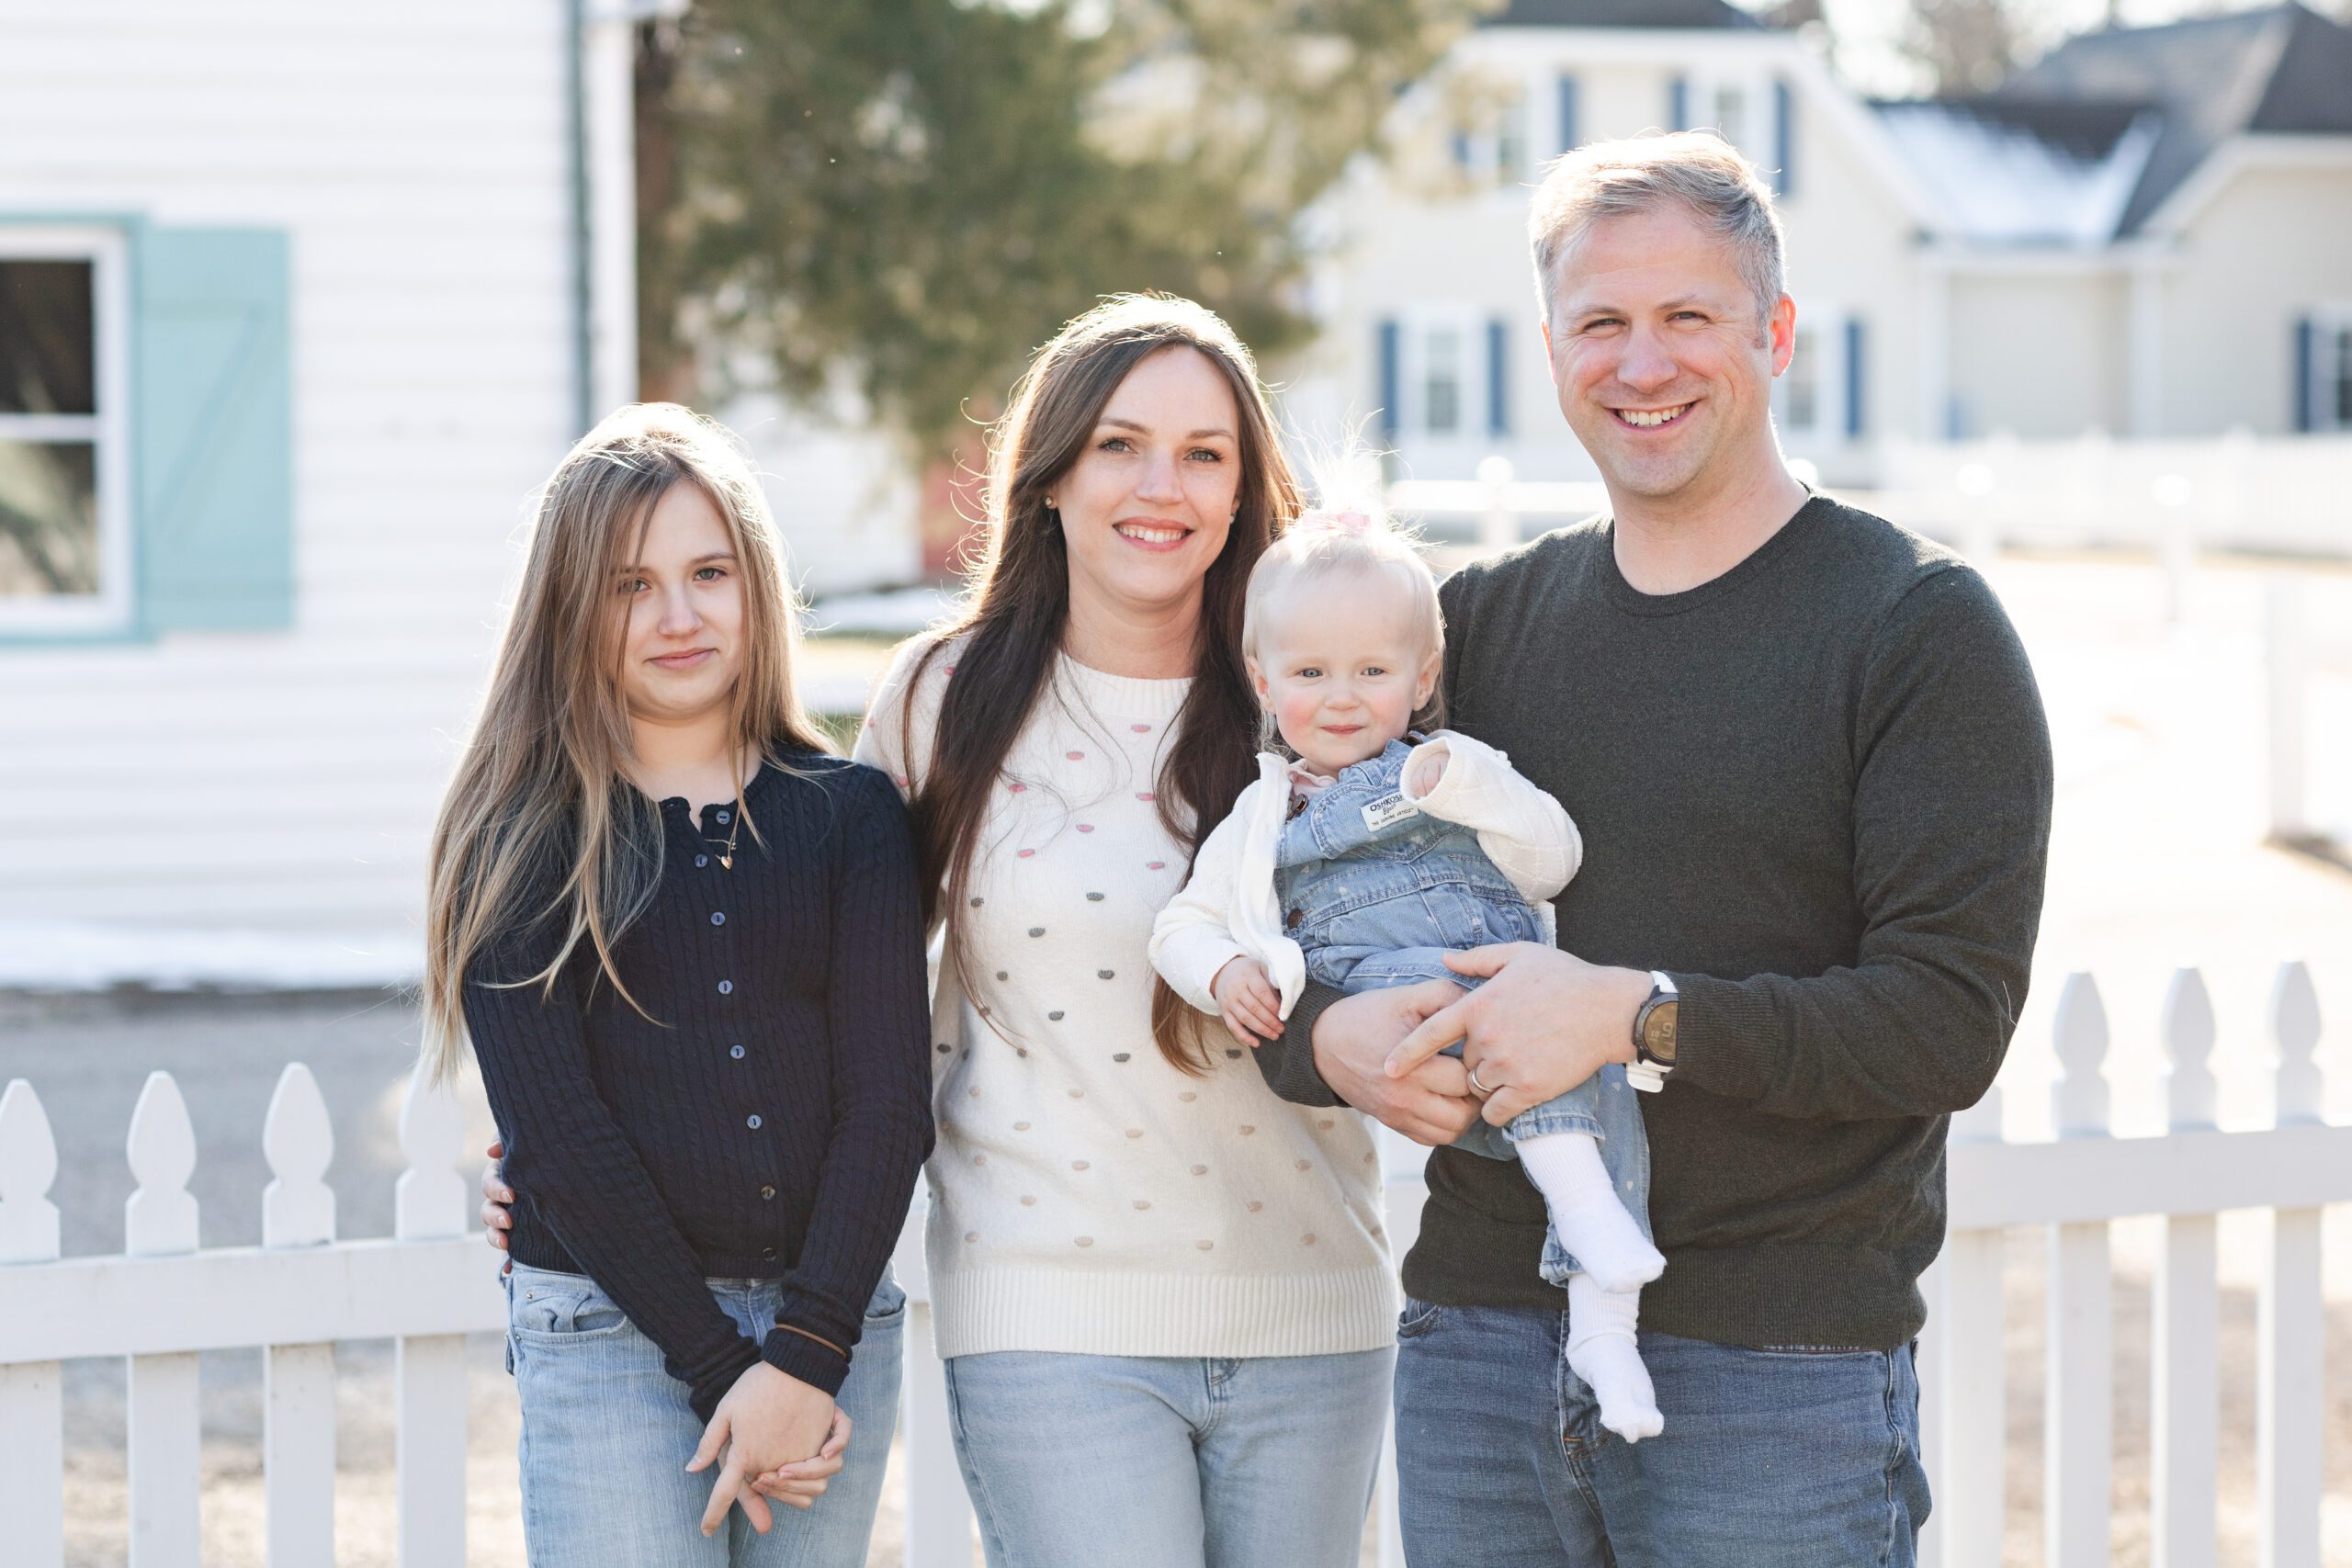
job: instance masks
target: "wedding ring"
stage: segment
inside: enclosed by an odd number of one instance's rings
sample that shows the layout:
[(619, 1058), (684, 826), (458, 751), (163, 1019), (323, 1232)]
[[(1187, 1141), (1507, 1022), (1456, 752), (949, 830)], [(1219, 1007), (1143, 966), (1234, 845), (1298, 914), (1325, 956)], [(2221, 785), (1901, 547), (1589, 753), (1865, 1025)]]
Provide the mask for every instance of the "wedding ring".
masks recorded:
[(1489, 1097), (1498, 1086), (1490, 1087), (1484, 1084), (1479, 1077), (1477, 1068), (1474, 1066), (1468, 1071), (1468, 1081), (1470, 1086), (1482, 1099)]

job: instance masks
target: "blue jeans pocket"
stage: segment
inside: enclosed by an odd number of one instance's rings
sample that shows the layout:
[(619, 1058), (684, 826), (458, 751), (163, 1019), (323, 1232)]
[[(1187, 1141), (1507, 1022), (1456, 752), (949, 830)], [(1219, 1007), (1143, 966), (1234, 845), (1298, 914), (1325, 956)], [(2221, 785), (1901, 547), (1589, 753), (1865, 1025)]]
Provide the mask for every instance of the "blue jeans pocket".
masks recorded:
[(904, 1291), (886, 1273), (865, 1309), (864, 1326), (866, 1331), (888, 1327), (904, 1317), (908, 1303)]
[(1434, 1328), (1443, 1309), (1437, 1305), (1408, 1297), (1399, 1317), (1396, 1337), (1401, 1341), (1417, 1338), (1429, 1333)]
[(518, 1268), (509, 1280), (510, 1338), (524, 1345), (554, 1347), (582, 1340), (613, 1337), (630, 1328), (625, 1314), (588, 1277)]

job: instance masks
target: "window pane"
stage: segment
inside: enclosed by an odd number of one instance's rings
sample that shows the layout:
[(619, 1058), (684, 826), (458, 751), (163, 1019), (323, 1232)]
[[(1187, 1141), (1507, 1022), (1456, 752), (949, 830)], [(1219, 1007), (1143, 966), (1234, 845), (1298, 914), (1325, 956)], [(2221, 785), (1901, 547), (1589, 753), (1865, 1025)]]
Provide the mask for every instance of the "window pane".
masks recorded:
[(93, 594), (98, 591), (98, 545), (95, 446), (88, 443), (37, 443), (0, 440), (0, 599)]
[(1784, 392), (1787, 426), (1792, 430), (1810, 430), (1815, 427), (1817, 416), (1818, 387), (1815, 358), (1816, 334), (1803, 328), (1793, 333), (1792, 356), (1781, 378)]
[(1449, 329), (1431, 330), (1425, 339), (1426, 368), (1424, 389), (1427, 430), (1434, 434), (1453, 434), (1460, 424), (1460, 333)]
[(91, 262), (0, 260), (0, 412), (89, 413), (96, 412)]
[(1728, 86), (1718, 89), (1715, 97), (1715, 112), (1714, 124), (1724, 140), (1735, 146), (1743, 146), (1747, 140), (1745, 95), (1742, 89)]

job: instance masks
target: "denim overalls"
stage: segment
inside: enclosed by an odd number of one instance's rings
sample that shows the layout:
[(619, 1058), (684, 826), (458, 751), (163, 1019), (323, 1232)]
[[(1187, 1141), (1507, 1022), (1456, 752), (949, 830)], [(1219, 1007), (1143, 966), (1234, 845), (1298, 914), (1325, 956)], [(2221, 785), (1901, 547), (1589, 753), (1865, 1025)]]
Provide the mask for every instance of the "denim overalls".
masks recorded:
[[(1333, 784), (1295, 805), (1279, 840), (1274, 877), (1286, 933), (1302, 949), (1308, 978), (1351, 993), (1438, 978), (1474, 989), (1482, 980), (1455, 974), (1443, 964), (1443, 952), (1493, 943), (1547, 941), (1540, 916), (1482, 850), (1474, 829), (1427, 815), (1404, 799), (1399, 784), (1410, 745), (1393, 739), (1378, 756), (1345, 768)], [(1513, 1159), (1512, 1142), (1547, 1134), (1576, 1132), (1596, 1136), (1619, 1197), (1647, 1236), (1648, 1153), (1640, 1109), (1622, 1067), (1611, 1063), (1585, 1083), (1514, 1118), (1504, 1130), (1476, 1122), (1454, 1145), (1489, 1157)], [(1545, 1279), (1560, 1284), (1578, 1267), (1548, 1229), (1542, 1268)], [(1461, 1055), (1458, 1041), (1444, 1054)]]

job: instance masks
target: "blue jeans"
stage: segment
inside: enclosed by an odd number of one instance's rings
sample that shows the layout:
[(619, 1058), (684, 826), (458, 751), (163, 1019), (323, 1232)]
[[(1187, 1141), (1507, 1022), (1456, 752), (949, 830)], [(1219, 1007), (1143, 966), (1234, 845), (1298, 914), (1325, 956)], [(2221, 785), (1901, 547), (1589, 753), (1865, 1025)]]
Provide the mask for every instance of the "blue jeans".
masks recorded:
[(1638, 1339), (1666, 1423), (1664, 1434), (1630, 1446), (1599, 1426), (1593, 1396), (1563, 1359), (1566, 1314), (1535, 1310), (1442, 1306), (1409, 1300), (1400, 1323), (1396, 1396), (1402, 1531), (1410, 1564), (1464, 1568), (1910, 1568), (1930, 1501), (1918, 1454), (1917, 1386), (1911, 1350), (1765, 1350), (1719, 1345), (1644, 1331)]
[[(906, 1298), (887, 1274), (870, 1302), (851, 1370), (836, 1401), (854, 1424), (843, 1468), (808, 1511), (774, 1504), (775, 1529), (761, 1537), (736, 1506), (721, 1529), (706, 1540), (699, 1527), (718, 1471), (684, 1472), (705, 1429), (688, 1402), (686, 1386), (666, 1373), (661, 1352), (589, 1278), (516, 1265), (505, 1279), (510, 1303), (509, 1365), (516, 1379), (523, 1410), (519, 1456), (527, 1558), (537, 1568), (864, 1568), (896, 1422)], [(707, 1280), (718, 1303), (749, 1334), (762, 1334), (775, 1320), (782, 1288), (773, 1280)]]
[(1394, 1352), (1388, 1348), (1351, 1353), (1240, 1359), (1126, 1357), (1013, 1351), (959, 1356), (944, 1363), (955, 1441), (990, 1568), (1354, 1568), (1375, 1472)]

